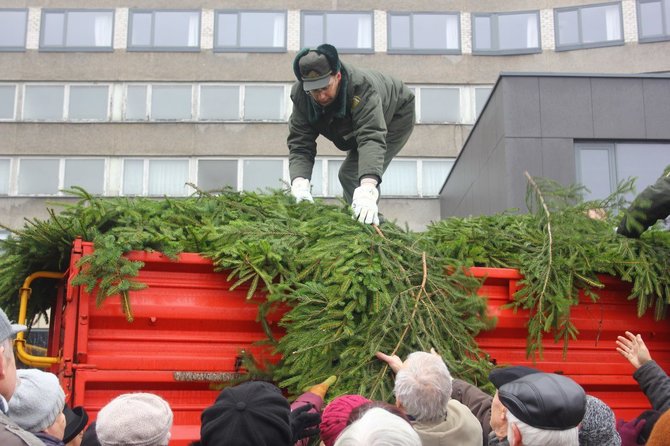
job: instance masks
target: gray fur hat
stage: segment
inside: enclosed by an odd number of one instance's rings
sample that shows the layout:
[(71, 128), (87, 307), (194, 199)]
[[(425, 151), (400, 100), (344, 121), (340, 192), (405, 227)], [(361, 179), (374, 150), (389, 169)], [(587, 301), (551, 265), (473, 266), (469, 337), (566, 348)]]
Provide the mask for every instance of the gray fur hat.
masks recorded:
[(57, 378), (54, 374), (35, 369), (18, 369), (17, 374), (17, 387), (9, 403), (8, 416), (27, 432), (38, 433), (53, 425), (57, 417), (63, 410), (65, 402), (65, 396)]
[(584, 417), (579, 429), (579, 446), (621, 446), (621, 439), (616, 429), (616, 418), (611, 408), (601, 400), (590, 395), (586, 395), (586, 409)]
[(173, 413), (168, 403), (159, 396), (149, 393), (130, 393), (120, 395), (103, 407), (97, 415), (96, 428), (97, 437), (102, 446), (166, 446), (170, 438), (170, 431), (173, 421)]

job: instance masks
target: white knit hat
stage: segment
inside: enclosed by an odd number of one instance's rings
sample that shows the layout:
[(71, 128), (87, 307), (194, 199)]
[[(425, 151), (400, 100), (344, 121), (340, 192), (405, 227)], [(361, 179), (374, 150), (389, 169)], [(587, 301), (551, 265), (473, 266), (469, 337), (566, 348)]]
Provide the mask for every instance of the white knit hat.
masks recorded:
[(168, 403), (158, 396), (150, 393), (131, 393), (118, 396), (101, 409), (97, 416), (96, 427), (97, 438), (102, 446), (167, 446), (169, 439), (169, 434), (173, 419), (173, 413)]
[(57, 417), (63, 410), (65, 402), (65, 396), (57, 378), (54, 374), (35, 369), (18, 369), (17, 374), (17, 387), (9, 402), (8, 416), (22, 428), (27, 431), (34, 433), (42, 432), (55, 423)]

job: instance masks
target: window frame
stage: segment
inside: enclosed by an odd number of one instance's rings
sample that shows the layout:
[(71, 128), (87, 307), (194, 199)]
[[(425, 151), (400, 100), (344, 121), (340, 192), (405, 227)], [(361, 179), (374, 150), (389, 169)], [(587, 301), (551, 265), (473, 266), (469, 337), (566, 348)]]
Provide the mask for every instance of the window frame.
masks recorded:
[(322, 40), (325, 44), (326, 40), (327, 25), (326, 20), (327, 15), (369, 15), (371, 19), (371, 32), (370, 36), (371, 46), (370, 48), (349, 48), (336, 46), (339, 54), (374, 54), (375, 50), (375, 20), (374, 11), (362, 11), (318, 10), (300, 10), (300, 48), (308, 46), (304, 44), (305, 36), (305, 16), (312, 15), (320, 15), (322, 18)]
[[(113, 52), (115, 23), (115, 9), (94, 8), (90, 9), (80, 8), (74, 8), (70, 9), (62, 8), (45, 8), (41, 10), (39, 48), (39, 52)], [(110, 46), (67, 46), (65, 43), (67, 39), (68, 23), (68, 17), (70, 13), (77, 13), (80, 12), (98, 12), (111, 13), (112, 20), (111, 25)], [(63, 13), (64, 17), (62, 33), (63, 37), (63, 44), (60, 46), (51, 45), (47, 46), (44, 44), (45, 34), (45, 27), (46, 23), (45, 16), (50, 13)]]
[[(216, 9), (214, 13), (213, 44), (213, 52), (217, 53), (237, 53), (241, 52), (262, 53), (287, 53), (288, 14), (287, 10), (265, 10), (243, 9)], [(239, 45), (241, 29), (240, 24), (241, 18), (243, 14), (252, 14), (254, 13), (264, 13), (262, 14), (274, 13), (283, 15), (284, 27), (282, 47), (243, 47)], [(238, 30), (237, 35), (238, 45), (234, 47), (224, 46), (218, 45), (217, 39), (219, 28), (219, 14), (232, 14), (234, 13), (237, 15), (237, 22)]]
[[(156, 9), (130, 8), (128, 12), (128, 23), (126, 51), (133, 52), (200, 52), (202, 43), (202, 9)], [(155, 24), (156, 14), (163, 13), (175, 13), (173, 12), (193, 13), (197, 13), (198, 21), (198, 26), (197, 41), (196, 45), (192, 47), (186, 46), (155, 46)], [(134, 20), (134, 14), (151, 13), (151, 22), (150, 37), (151, 43), (148, 45), (132, 45), (132, 36)]]
[[(537, 54), (542, 52), (541, 25), (540, 10), (528, 10), (526, 11), (494, 12), (492, 13), (471, 13), (471, 29), (472, 35), (471, 42), (472, 54), (485, 56), (488, 55), (514, 55)], [(525, 15), (527, 14), (534, 14), (536, 17), (538, 44), (537, 48), (531, 48), (510, 50), (506, 49), (499, 49), (499, 35), (498, 18), (502, 16), (517, 15)], [(486, 50), (476, 49), (475, 45), (477, 33), (475, 22), (476, 17), (488, 17), (491, 21), (491, 47), (496, 46), (498, 49), (492, 49)]]
[[(638, 33), (638, 42), (643, 43), (650, 43), (670, 40), (670, 22), (666, 21), (666, 17), (670, 17), (670, 11), (666, 11), (665, 8), (670, 8), (670, 3), (666, 0), (638, 0), (636, 3), (636, 10)], [(640, 11), (642, 3), (654, 3), (659, 1), (661, 8), (661, 19), (665, 34), (657, 36), (647, 37), (641, 37), (641, 31), (643, 27), (642, 16)]]
[(23, 40), (23, 46), (6, 46), (0, 45), (0, 52), (25, 52), (26, 50), (28, 30), (29, 10), (28, 8), (0, 8), (0, 13), (5, 12), (25, 12), (24, 32), (22, 42)]
[[(461, 26), (460, 22), (461, 14), (459, 11), (387, 11), (387, 54), (408, 54), (431, 55), (458, 55), (462, 54), (461, 36)], [(414, 15), (429, 15), (452, 16), (456, 17), (458, 41), (458, 47), (455, 49), (444, 48), (446, 49), (418, 49), (414, 48), (413, 41)], [(393, 49), (390, 43), (392, 39), (392, 17), (409, 17), (410, 23), (410, 31), (409, 36), (410, 44), (410, 48), (404, 49)]]
[[(102, 194), (95, 196), (110, 196), (109, 192), (108, 183), (110, 168), (110, 161), (109, 157), (103, 156), (46, 156), (18, 156), (11, 158), (10, 165), (10, 172), (9, 197), (70, 197), (63, 192), (65, 185), (65, 176), (66, 164), (68, 160), (103, 160)], [(23, 194), (19, 192), (19, 188), (22, 160), (54, 160), (58, 160), (58, 185), (56, 194)]]
[[(553, 12), (554, 26), (555, 52), (557, 52), (615, 46), (620, 46), (624, 45), (624, 31), (622, 3), (616, 1), (594, 4), (575, 6), (560, 8), (554, 8)], [(618, 6), (619, 16), (619, 24), (621, 32), (621, 39), (589, 43), (582, 43), (583, 38), (582, 15), (582, 10), (605, 6)], [(558, 15), (562, 12), (569, 12), (576, 11), (578, 16), (577, 21), (578, 28), (579, 44), (560, 45), (559, 40), (559, 32)]]
[(12, 109), (12, 118), (0, 118), (0, 122), (17, 122), (17, 112), (19, 100), (19, 84), (6, 82), (0, 82), (0, 87), (10, 86), (14, 86), (14, 98)]
[[(71, 83), (65, 84), (65, 107), (63, 120), (64, 122), (79, 123), (97, 123), (110, 122), (112, 113), (111, 114), (112, 102), (112, 84), (106, 83), (93, 83), (83, 82), (81, 83)], [(70, 116), (71, 94), (72, 87), (106, 87), (107, 90), (106, 95), (106, 116), (104, 120), (87, 118), (85, 119), (72, 119)]]
[[(467, 105), (467, 101), (469, 101), (469, 95), (464, 85), (427, 85), (423, 84), (421, 85), (411, 85), (415, 95), (415, 116), (416, 114), (415, 123), (417, 125), (462, 125), (467, 124), (468, 120)], [(423, 121), (421, 105), (422, 105), (422, 96), (425, 90), (435, 90), (437, 89), (449, 89), (458, 90), (459, 99), (458, 104), (458, 113), (459, 117), (458, 121), (450, 121), (428, 122)]]

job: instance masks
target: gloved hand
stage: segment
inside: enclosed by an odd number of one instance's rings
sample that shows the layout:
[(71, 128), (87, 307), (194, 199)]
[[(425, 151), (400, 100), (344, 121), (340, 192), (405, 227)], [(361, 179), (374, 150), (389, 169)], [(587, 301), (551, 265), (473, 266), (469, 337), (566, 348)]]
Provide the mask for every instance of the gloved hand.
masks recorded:
[(379, 225), (377, 200), (379, 196), (379, 193), (376, 187), (377, 181), (372, 178), (363, 178), (359, 187), (354, 190), (352, 203), (353, 217), (355, 219), (362, 223)]
[(321, 416), (319, 412), (308, 412), (314, 407), (308, 403), (293, 410), (290, 414), (290, 425), (292, 436), (292, 445), (301, 439), (317, 435), (320, 431), (319, 426), (321, 422)]
[(626, 423), (623, 419), (617, 421), (616, 428), (621, 438), (621, 446), (637, 446), (644, 443), (638, 443), (637, 438), (644, 427), (647, 421), (646, 419), (639, 419), (635, 418)]
[(308, 179), (301, 177), (296, 177), (292, 182), (291, 189), (291, 193), (295, 198), (297, 203), (304, 201), (314, 202), (313, 198), (310, 191), (310, 183)]

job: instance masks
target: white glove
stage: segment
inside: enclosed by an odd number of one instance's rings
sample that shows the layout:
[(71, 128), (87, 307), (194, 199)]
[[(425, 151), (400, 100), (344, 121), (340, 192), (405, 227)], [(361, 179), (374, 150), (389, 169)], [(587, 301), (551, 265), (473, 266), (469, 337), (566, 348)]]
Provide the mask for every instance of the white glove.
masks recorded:
[(297, 203), (304, 201), (314, 202), (313, 198), (310, 191), (310, 182), (308, 179), (301, 177), (296, 177), (293, 181), (291, 187), (291, 193), (295, 198)]
[(362, 223), (379, 225), (378, 209), (377, 202), (379, 195), (379, 193), (376, 187), (377, 181), (372, 178), (363, 178), (361, 182), (360, 186), (354, 190), (352, 203), (353, 217), (355, 219)]

